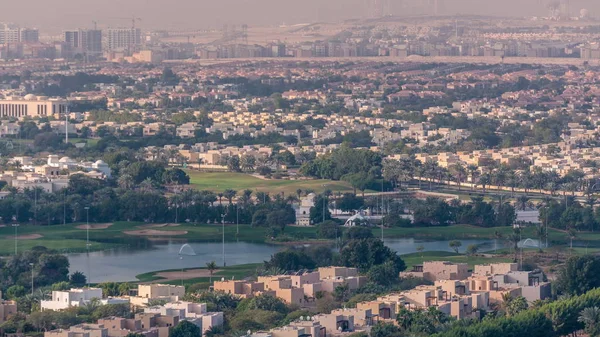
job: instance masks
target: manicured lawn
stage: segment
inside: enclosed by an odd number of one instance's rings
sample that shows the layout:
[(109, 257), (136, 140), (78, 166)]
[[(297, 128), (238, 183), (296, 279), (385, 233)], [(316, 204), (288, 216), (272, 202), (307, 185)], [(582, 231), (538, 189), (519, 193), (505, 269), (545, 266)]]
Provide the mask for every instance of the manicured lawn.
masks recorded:
[(73, 144), (78, 143), (87, 143), (87, 146), (94, 146), (98, 143), (99, 139), (91, 138), (83, 139), (85, 138), (69, 138), (69, 142)]
[[(30, 249), (35, 246), (43, 246), (65, 252), (78, 252), (86, 250), (86, 230), (77, 228), (75, 223), (66, 225), (44, 226), (22, 225), (18, 227), (18, 233), (20, 237), (33, 234), (38, 234), (42, 236), (35, 239), (18, 239), (19, 250)], [(385, 228), (384, 233), (384, 238), (413, 238), (425, 240), (439, 240), (494, 239), (496, 231), (502, 234), (505, 241), (512, 231), (511, 227), (493, 228), (485, 228), (463, 225), (456, 226), (417, 228)], [(105, 229), (90, 229), (90, 236), (91, 250), (100, 250), (112, 248), (121, 245), (134, 245), (143, 246), (147, 241), (147, 237), (128, 235), (123, 231), (132, 230), (141, 230), (137, 226), (143, 224), (134, 222), (117, 222)], [(222, 238), (222, 226), (218, 224), (181, 224), (180, 226), (152, 228), (159, 231), (187, 231), (186, 235), (172, 236), (175, 238), (188, 240), (192, 242), (220, 242)], [(268, 242), (266, 228), (254, 228), (245, 224), (239, 224), (239, 234), (235, 224), (225, 224), (225, 241), (238, 241), (262, 243)], [(284, 233), (294, 241), (305, 241), (318, 240), (316, 227), (297, 227), (287, 226)], [(0, 229), (0, 255), (14, 254), (14, 228), (9, 225)], [(583, 233), (578, 233), (576, 240), (579, 246), (589, 245), (589, 252), (596, 252), (592, 248), (600, 248), (600, 233)], [(564, 232), (550, 229), (549, 241), (552, 246), (567, 246), (569, 241), (567, 236)], [(528, 228), (523, 231), (522, 239), (530, 238), (536, 239), (535, 228)], [(373, 228), (374, 237), (380, 237), (380, 228)]]
[[(486, 228), (467, 225), (452, 225), (454, 226), (436, 227), (394, 228), (388, 228), (384, 229), (384, 237), (414, 237), (422, 239), (441, 240), (464, 239), (494, 239), (496, 231), (502, 234), (503, 238), (507, 236), (512, 232), (512, 227), (500, 227)], [(373, 231), (375, 236), (380, 237), (380, 229), (374, 229)], [(523, 235), (526, 238), (531, 236), (525, 236), (525, 233), (529, 234), (529, 232), (533, 233), (533, 229), (526, 229)]]
[(190, 177), (190, 183), (196, 188), (200, 190), (208, 190), (216, 192), (221, 192), (227, 189), (233, 189), (239, 192), (248, 189), (258, 192), (268, 192), (271, 196), (283, 192), (287, 195), (295, 194), (298, 189), (306, 190), (311, 188), (316, 194), (328, 189), (332, 191), (350, 192), (353, 190), (350, 184), (342, 181), (320, 180), (265, 180), (257, 178), (248, 174), (224, 172), (201, 172), (188, 170), (187, 172)]
[[(263, 264), (260, 263), (253, 264), (246, 264), (224, 267), (226, 268), (218, 268), (221, 270), (213, 274), (212, 281), (219, 280), (222, 278), (240, 280), (250, 276), (254, 276), (257, 268)], [(161, 281), (161, 278), (155, 275), (162, 272), (177, 271), (181, 271), (181, 269), (174, 269), (172, 270), (167, 270), (157, 271), (141, 274), (135, 277), (141, 282), (148, 282), (159, 281), (160, 283), (164, 283), (177, 285), (181, 285), (181, 280)], [(183, 285), (187, 286), (200, 283), (202, 288), (208, 288), (209, 286), (210, 277), (202, 277), (198, 278), (195, 278), (184, 280)], [(188, 268), (183, 270), (198, 269), (206, 269), (205, 266), (194, 268)]]
[(425, 261), (448, 261), (458, 263), (468, 263), (471, 269), (474, 265), (504, 262), (511, 262), (512, 260), (508, 257), (488, 257), (477, 255), (479, 256), (469, 256), (448, 252), (428, 251), (430, 252), (415, 253), (403, 255), (401, 256), (407, 266), (407, 270), (411, 270), (413, 266), (421, 264)]

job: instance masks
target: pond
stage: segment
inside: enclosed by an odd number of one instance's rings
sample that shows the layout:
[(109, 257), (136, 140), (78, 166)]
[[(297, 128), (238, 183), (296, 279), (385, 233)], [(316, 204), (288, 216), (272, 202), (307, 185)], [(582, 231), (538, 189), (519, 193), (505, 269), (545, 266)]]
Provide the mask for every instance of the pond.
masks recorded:
[[(126, 247), (102, 251), (90, 252), (88, 257), (87, 253), (79, 253), (67, 254), (70, 264), (70, 271), (73, 272), (77, 270), (91, 276), (90, 282), (97, 283), (101, 282), (134, 281), (136, 275), (148, 272), (161, 270), (200, 267), (205, 266), (207, 262), (215, 261), (219, 267), (223, 265), (222, 252), (222, 245), (218, 243), (187, 243), (196, 255), (189, 255), (189, 250), (185, 248), (181, 260), (179, 253), (183, 243), (179, 241), (171, 241), (167, 243), (159, 243), (145, 249), (138, 249)], [(270, 259), (271, 255), (279, 251), (281, 247), (271, 245), (241, 242), (226, 242), (225, 247), (225, 262), (229, 265), (234, 265), (252, 263), (257, 263)]]
[[(144, 248), (136, 248), (128, 247), (88, 253), (77, 253), (67, 254), (70, 262), (70, 272), (79, 271), (91, 276), (90, 283), (109, 282), (136, 281), (135, 276), (143, 273), (160, 270), (200, 267), (205, 266), (207, 262), (215, 261), (220, 267), (223, 263), (222, 256), (222, 245), (218, 243), (188, 243), (182, 251), (182, 259), (180, 259), (180, 251), (184, 242), (175, 240), (167, 242), (155, 243)], [(244, 242), (226, 242), (225, 247), (225, 262), (229, 265), (233, 265), (263, 262), (284, 247), (278, 246)], [(400, 254), (414, 253), (421, 244), (425, 251), (453, 251), (449, 246), (449, 241), (424, 241), (408, 238), (404, 239), (386, 239), (385, 244)], [(462, 245), (459, 251), (463, 252), (471, 244), (480, 245), (480, 251), (491, 250), (495, 249), (493, 240), (461, 240)], [(193, 251), (197, 255), (188, 255)], [(499, 242), (498, 249), (503, 246)]]

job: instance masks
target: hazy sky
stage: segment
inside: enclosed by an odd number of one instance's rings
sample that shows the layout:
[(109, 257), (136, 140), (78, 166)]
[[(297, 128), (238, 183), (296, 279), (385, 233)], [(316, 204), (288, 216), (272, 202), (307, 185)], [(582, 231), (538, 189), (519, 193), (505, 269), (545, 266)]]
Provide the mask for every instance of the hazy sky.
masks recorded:
[[(225, 24), (269, 25), (285, 23), (289, 24), (311, 22), (318, 20), (334, 21), (365, 16), (367, 0), (93, 0), (15, 0), (4, 1), (0, 15), (0, 21), (12, 22), (47, 30), (60, 30), (64, 28), (93, 27), (92, 21), (98, 21), (100, 27), (115, 26), (130, 26), (130, 20), (122, 19), (130, 17), (134, 14), (142, 19), (138, 26), (146, 29), (163, 28), (220, 28)], [(543, 15), (547, 14), (546, 4), (553, 0), (440, 0), (440, 12), (451, 13), (522, 16), (527, 15)], [(410, 11), (418, 11), (416, 7), (430, 4), (435, 0), (389, 0), (392, 14), (400, 14)], [(562, 0), (570, 1), (571, 13), (578, 13), (581, 8), (588, 8), (593, 16), (600, 17), (600, 0)]]

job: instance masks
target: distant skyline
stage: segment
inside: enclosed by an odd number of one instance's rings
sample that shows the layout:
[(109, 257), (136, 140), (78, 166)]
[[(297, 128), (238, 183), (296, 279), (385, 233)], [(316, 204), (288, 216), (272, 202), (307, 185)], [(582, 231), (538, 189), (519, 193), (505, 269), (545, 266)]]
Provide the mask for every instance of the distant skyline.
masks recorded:
[[(101, 1), (79, 0), (32, 0), (30, 1), (6, 1), (0, 14), (0, 21), (17, 23), (23, 26), (36, 27), (50, 33), (68, 29), (83, 27), (93, 27), (92, 21), (98, 21), (99, 27), (118, 26), (127, 27), (131, 25), (129, 17), (134, 15), (143, 19), (137, 25), (144, 29), (190, 29), (221, 28), (225, 25), (266, 25), (293, 24), (320, 21), (334, 22), (354, 18), (363, 18), (368, 15), (367, 0), (213, 0), (105, 0)], [(439, 0), (439, 14), (473, 14), (505, 16), (547, 15), (546, 4), (557, 1), (539, 0)], [(434, 0), (389, 0), (389, 13), (395, 15), (425, 13), (427, 7), (431, 12)], [(572, 15), (578, 14), (581, 8), (587, 8), (592, 16), (600, 17), (600, 0), (569, 0)]]

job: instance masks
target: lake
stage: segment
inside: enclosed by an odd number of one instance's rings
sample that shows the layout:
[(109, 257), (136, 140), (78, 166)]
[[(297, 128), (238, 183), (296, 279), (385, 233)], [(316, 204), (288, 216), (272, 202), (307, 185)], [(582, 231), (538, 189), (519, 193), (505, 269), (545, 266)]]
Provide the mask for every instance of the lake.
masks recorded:
[[(181, 260), (179, 253), (183, 242), (176, 240), (166, 242), (156, 243), (144, 248), (125, 247), (103, 251), (84, 253), (75, 253), (67, 254), (70, 264), (70, 272), (79, 271), (91, 276), (90, 283), (109, 282), (136, 281), (135, 275), (158, 270), (203, 267), (207, 262), (215, 261), (218, 266), (222, 266), (222, 245), (218, 243), (187, 243), (197, 255), (191, 256), (185, 254)], [(275, 253), (285, 247), (271, 245), (243, 242), (225, 242), (225, 260), (228, 265), (234, 265), (252, 263), (259, 263), (269, 259)], [(423, 245), (425, 251), (453, 251), (448, 245), (449, 241), (424, 241), (407, 238), (405, 239), (385, 239), (385, 244), (400, 254), (405, 254), (417, 252), (417, 247)], [(461, 240), (462, 244), (460, 251), (464, 252), (467, 246), (473, 244), (480, 245), (480, 251), (494, 250), (494, 240)], [(186, 247), (182, 254), (190, 253), (190, 249)], [(499, 249), (502, 244), (498, 244)]]
[[(90, 282), (96, 283), (114, 281), (134, 281), (136, 275), (157, 270), (189, 268), (205, 266), (207, 262), (215, 261), (218, 266), (223, 266), (222, 245), (218, 243), (188, 243), (196, 254), (195, 256), (183, 255), (181, 260), (178, 255), (183, 243), (179, 241), (171, 241), (167, 243), (154, 244), (151, 248), (143, 249), (134, 249), (127, 247), (102, 251), (90, 252), (88, 257), (87, 253), (79, 253), (67, 254), (69, 259), (71, 272), (78, 270), (87, 275), (91, 275)], [(277, 252), (282, 247), (270, 245), (241, 242), (226, 242), (225, 247), (225, 260), (228, 265), (234, 265), (260, 262), (270, 259), (271, 255)]]

